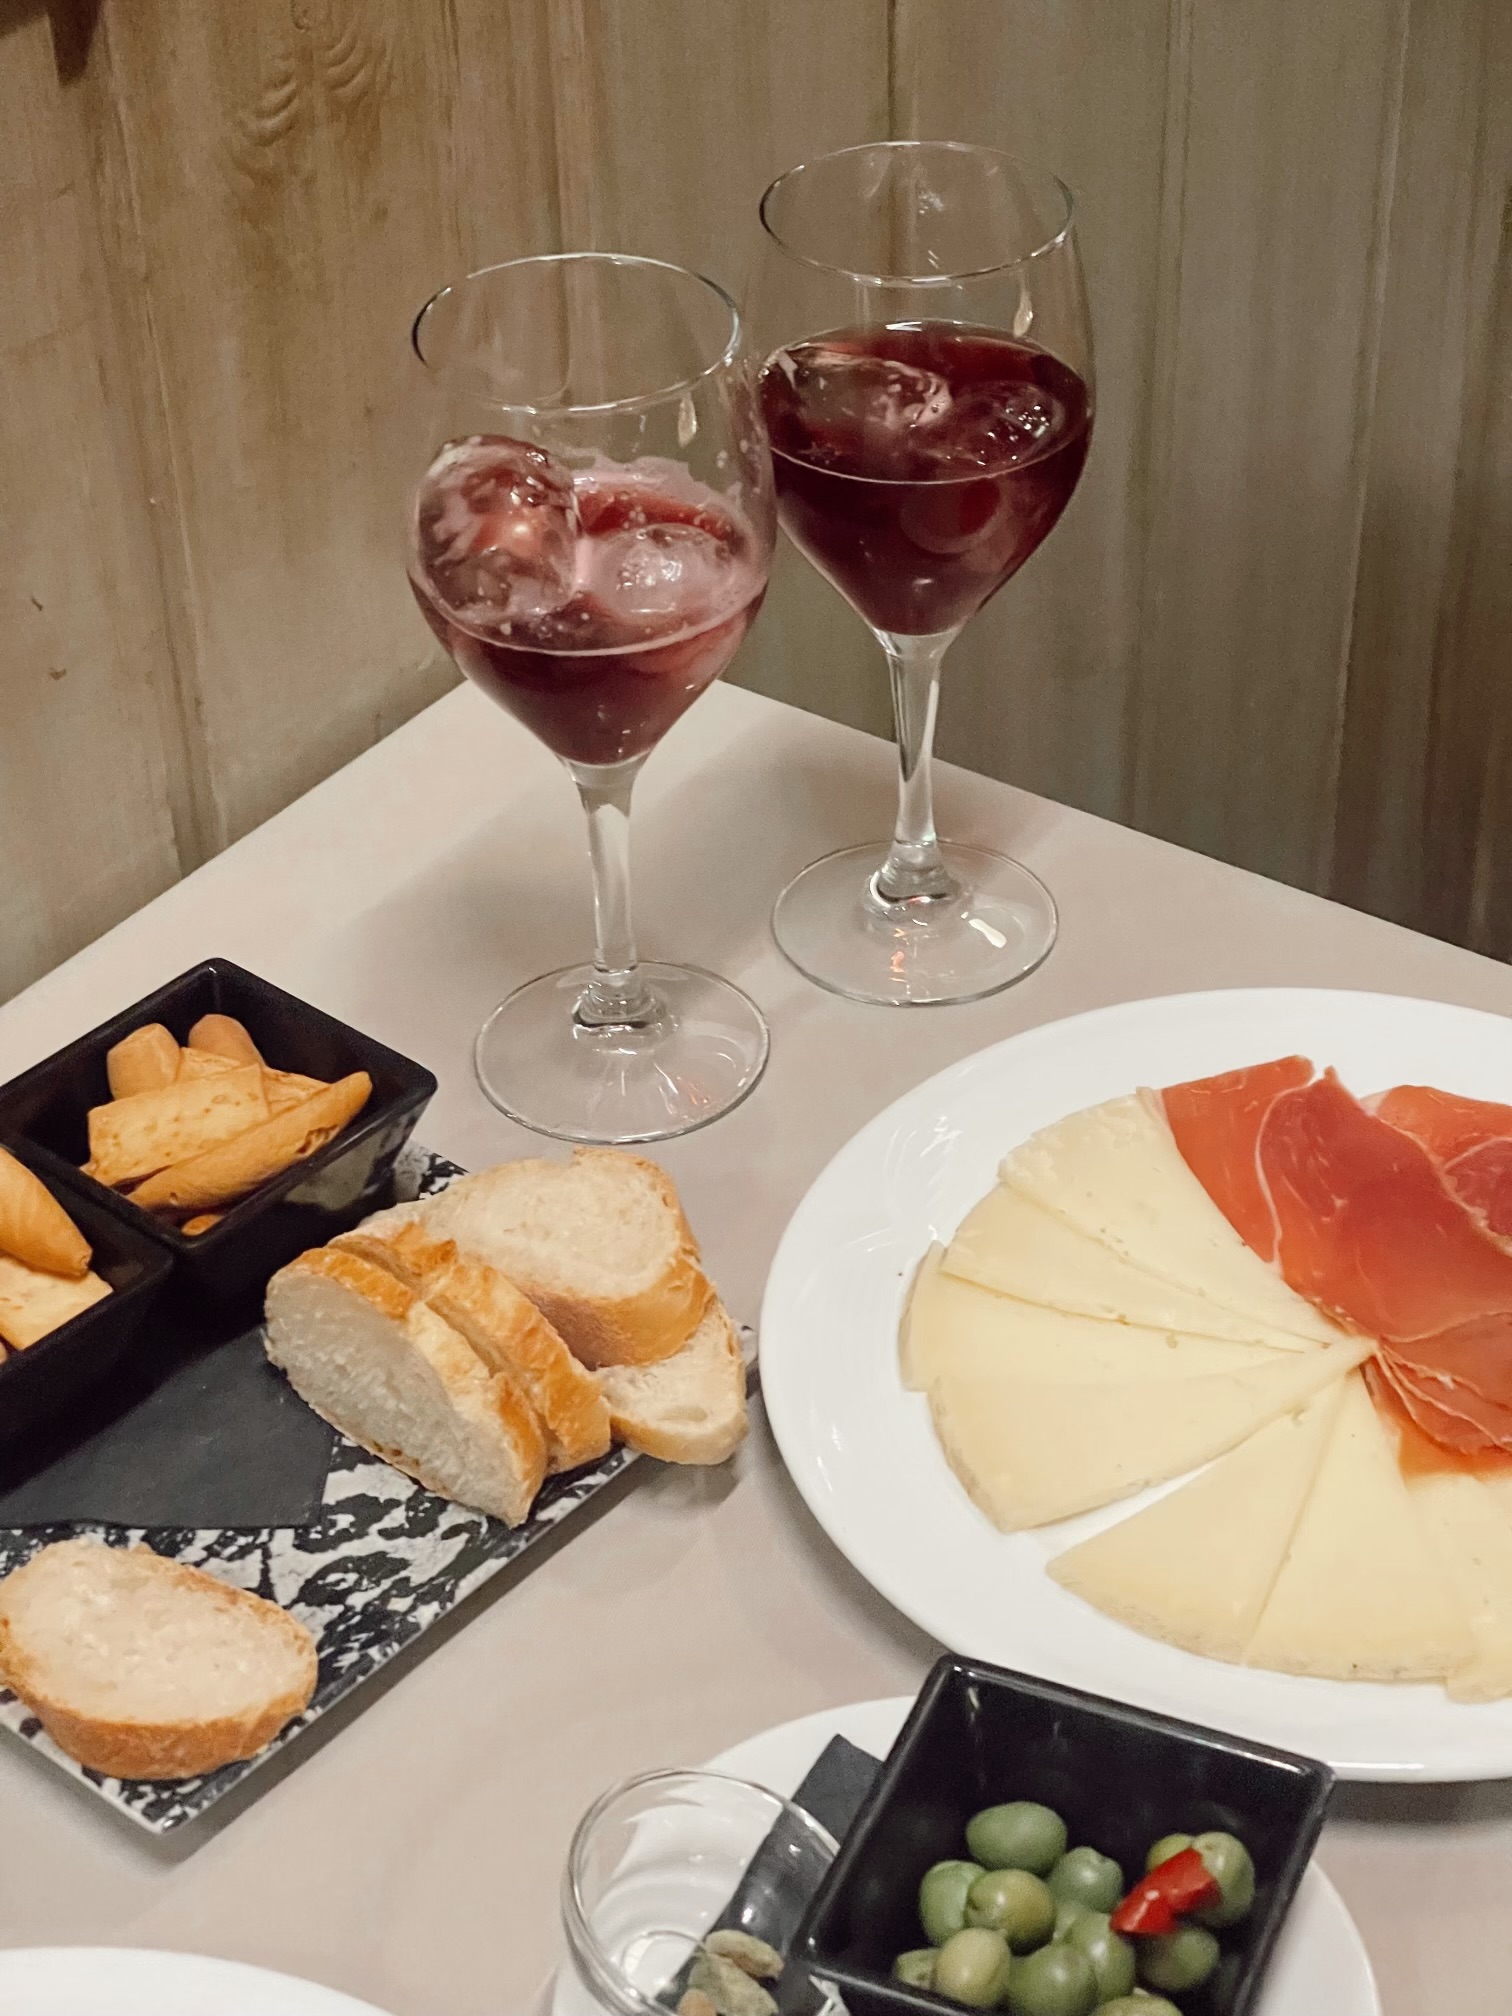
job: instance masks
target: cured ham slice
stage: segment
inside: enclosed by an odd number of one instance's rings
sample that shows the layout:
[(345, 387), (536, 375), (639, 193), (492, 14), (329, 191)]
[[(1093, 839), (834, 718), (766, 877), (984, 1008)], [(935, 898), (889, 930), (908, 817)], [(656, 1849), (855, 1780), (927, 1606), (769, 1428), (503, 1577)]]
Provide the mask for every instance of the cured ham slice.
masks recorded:
[(1312, 1061), (1296, 1055), (1169, 1088), (1161, 1095), (1167, 1121), (1185, 1161), (1233, 1227), (1259, 1257), (1272, 1261), (1276, 1248), (1275, 1221), (1260, 1167), (1258, 1148), (1261, 1128), (1279, 1094), (1306, 1085), (1316, 1076)]
[(1369, 1110), (1418, 1142), (1438, 1165), (1452, 1192), (1500, 1238), (1512, 1238), (1512, 1106), (1472, 1099), (1423, 1086), (1399, 1086), (1367, 1102)]

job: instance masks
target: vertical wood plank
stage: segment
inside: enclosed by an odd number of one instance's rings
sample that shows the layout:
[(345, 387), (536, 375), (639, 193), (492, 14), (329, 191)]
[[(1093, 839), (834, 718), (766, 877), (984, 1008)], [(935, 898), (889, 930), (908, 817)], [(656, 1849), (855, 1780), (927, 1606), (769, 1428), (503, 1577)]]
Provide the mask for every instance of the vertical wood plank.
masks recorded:
[[(410, 443), (403, 422), (417, 389), (406, 333), (418, 302), (466, 263), (537, 248), (556, 233), (548, 112), (540, 111), (544, 48), (533, 0), (501, 13), (478, 0), (407, 9), (400, 0), (280, 0), (236, 11), (164, 0), (149, 9), (106, 5), (111, 94), (124, 126), (115, 169), (129, 180), (152, 356), (142, 359), (141, 398), (159, 454), (153, 486), (165, 500), (162, 558), (183, 613), (183, 655), (193, 664), (192, 718), (208, 792), (208, 845), (223, 845), (408, 716), (452, 679), (408, 599), (397, 532)], [(130, 287), (135, 250), (122, 244), (120, 285)]]
[[(813, 155), (886, 135), (888, 100), (888, 0), (612, 0), (551, 0), (560, 213), (564, 242), (666, 258), (710, 274), (738, 296), (743, 291), (759, 232), (757, 206), (764, 187), (781, 170)], [(890, 713), (882, 655), (858, 618), (806, 564), (787, 551), (780, 558), (765, 608), (731, 673), (738, 682), (861, 726), (888, 732)]]
[(1170, 119), (1165, 201), (1178, 206), (1178, 258), (1163, 302), (1153, 382), (1158, 400), (1135, 733), (1133, 811), (1137, 823), (1164, 836), (1295, 882), (1317, 886), (1328, 858), (1385, 237), (1385, 214), (1400, 95), (1404, 7), (1317, 6), (1314, 0), (1232, 0), (1221, 8), (1180, 0), (1188, 18), (1184, 119)]
[(894, 105), (899, 137), (960, 138), (998, 147), (1054, 170), (1073, 188), (1093, 316), (1098, 406), (1089, 464), (1060, 528), (952, 646), (942, 695), (941, 752), (971, 766), (1113, 817), (1123, 813), (1129, 791), (1128, 711), (1136, 664), (1153, 332), (1155, 328), (1168, 35), (1167, 0), (895, 0)]
[(0, 5), (0, 395), (0, 681), (5, 713), (0, 736), (0, 999), (173, 881), (179, 869), (170, 775), (175, 758), (165, 742), (167, 654), (142, 482), (129, 431), (120, 428), (122, 378), (108, 306), (102, 302), (89, 177), (71, 93), (60, 81), (47, 14)]

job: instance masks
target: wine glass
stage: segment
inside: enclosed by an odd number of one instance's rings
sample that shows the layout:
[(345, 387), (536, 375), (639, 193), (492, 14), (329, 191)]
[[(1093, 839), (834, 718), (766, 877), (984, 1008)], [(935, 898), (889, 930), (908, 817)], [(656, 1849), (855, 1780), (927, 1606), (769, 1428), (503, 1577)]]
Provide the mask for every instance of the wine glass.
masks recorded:
[(783, 529), (878, 635), (890, 668), (900, 765), (899, 807), (893, 840), (834, 853), (806, 868), (778, 898), (772, 924), (782, 950), (810, 979), (851, 998), (903, 1006), (971, 1000), (1001, 989), (1036, 968), (1052, 947), (1058, 922), (1052, 896), (1027, 868), (991, 850), (940, 842), (934, 826), (930, 768), (941, 659), (963, 626), (1032, 554), (1060, 518), (1085, 464), (1093, 417), (1092, 341), (1068, 190), (1053, 176), (990, 148), (947, 142), (887, 142), (849, 148), (788, 171), (762, 197), (763, 246), (749, 301)]
[(670, 1138), (710, 1122), (749, 1094), (763, 1071), (770, 1039), (761, 1012), (737, 986), (697, 968), (639, 960), (630, 916), (629, 821), (633, 785), (651, 749), (732, 659), (764, 597), (776, 532), (770, 460), (740, 319), (732, 300), (714, 282), (661, 261), (594, 253), (525, 258), (474, 273), (434, 295), (415, 319), (412, 345), (426, 372), (419, 475), (406, 523), (409, 578), (423, 615), (464, 674), (533, 731), (566, 765), (587, 813), (595, 925), (595, 959), (525, 983), (490, 1014), (475, 1043), (476, 1074), (487, 1098), (522, 1125), (566, 1140), (623, 1143)]

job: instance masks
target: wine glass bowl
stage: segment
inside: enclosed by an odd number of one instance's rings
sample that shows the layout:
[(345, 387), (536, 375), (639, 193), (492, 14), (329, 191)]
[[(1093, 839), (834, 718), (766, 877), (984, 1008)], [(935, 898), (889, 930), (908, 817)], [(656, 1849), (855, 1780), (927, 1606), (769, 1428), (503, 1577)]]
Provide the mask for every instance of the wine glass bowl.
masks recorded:
[(415, 318), (413, 348), (427, 375), (417, 413), (424, 449), (406, 520), (408, 577), (422, 613), (461, 671), (559, 756), (574, 780), (588, 816), (596, 934), (595, 963), (527, 982), (494, 1011), (479, 1036), (474, 1058), (485, 1095), (523, 1125), (570, 1140), (623, 1142), (662, 1139), (707, 1123), (750, 1092), (766, 1062), (767, 1032), (759, 1012), (738, 988), (698, 969), (638, 960), (629, 907), (628, 821), (633, 783), (653, 747), (733, 658), (764, 597), (775, 531), (770, 462), (738, 313), (716, 284), (672, 265), (606, 253), (531, 258), (484, 270), (440, 291)]
[(1027, 869), (987, 850), (942, 846), (934, 829), (929, 765), (941, 660), (959, 630), (1031, 555), (1058, 521), (1078, 482), (1090, 442), (1094, 403), (1090, 331), (1068, 191), (1054, 177), (996, 151), (957, 143), (890, 142), (843, 150), (779, 176), (763, 198), (764, 251), (750, 300), (783, 529), (879, 636), (890, 666), (900, 751), (900, 809), (892, 846), (851, 849), (812, 865), (778, 899), (773, 928), (788, 957), (820, 983), (856, 998), (908, 1006), (980, 997), (1020, 979), (1048, 953), (1057, 928), (1053, 900)]

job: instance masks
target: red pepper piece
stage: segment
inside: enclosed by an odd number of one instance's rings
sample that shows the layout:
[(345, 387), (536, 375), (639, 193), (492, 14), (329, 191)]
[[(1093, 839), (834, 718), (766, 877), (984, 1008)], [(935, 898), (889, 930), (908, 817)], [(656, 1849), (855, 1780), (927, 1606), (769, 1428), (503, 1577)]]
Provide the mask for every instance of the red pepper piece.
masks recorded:
[(1118, 1933), (1151, 1936), (1173, 1932), (1180, 1918), (1219, 1900), (1221, 1888), (1194, 1847), (1179, 1852), (1145, 1876), (1116, 1907), (1110, 1918), (1111, 1928)]

